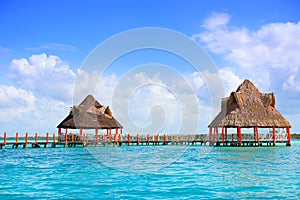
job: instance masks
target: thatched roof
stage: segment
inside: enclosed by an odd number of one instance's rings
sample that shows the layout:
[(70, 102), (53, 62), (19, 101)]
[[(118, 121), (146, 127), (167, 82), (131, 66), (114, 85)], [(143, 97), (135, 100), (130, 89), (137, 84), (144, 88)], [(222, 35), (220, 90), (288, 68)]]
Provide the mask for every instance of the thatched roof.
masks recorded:
[(276, 110), (275, 106), (276, 102), (274, 93), (261, 93), (254, 85), (251, 81), (245, 80), (238, 88), (235, 92), (232, 92), (230, 96), (222, 99), (221, 111), (209, 125), (209, 127), (239, 127), (262, 127), (266, 128), (271, 127), (291, 127), (290, 123)]
[(93, 129), (97, 128), (102, 129), (106, 129), (113, 128), (111, 129), (119, 128), (123, 128), (121, 124), (112, 116), (112, 112), (110, 110), (108, 106), (104, 106), (99, 103), (92, 95), (88, 95), (80, 104), (79, 106), (74, 106), (70, 109), (70, 113), (69, 114), (57, 127), (58, 128), (64, 128), (77, 129), (81, 128), (86, 129)]

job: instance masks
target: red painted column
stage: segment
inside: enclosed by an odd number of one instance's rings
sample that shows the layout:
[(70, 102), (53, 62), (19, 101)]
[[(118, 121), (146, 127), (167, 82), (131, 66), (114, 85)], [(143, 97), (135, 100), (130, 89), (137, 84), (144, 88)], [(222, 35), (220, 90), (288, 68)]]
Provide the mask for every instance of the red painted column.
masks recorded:
[(212, 127), (209, 127), (209, 142), (211, 146), (212, 140)]
[(95, 138), (96, 136), (95, 140), (96, 146), (98, 143), (98, 128), (96, 128), (95, 131)]
[(47, 131), (46, 136), (46, 144), (48, 144), (49, 137), (49, 133)]
[(259, 139), (258, 132), (258, 127), (256, 127), (258, 126), (254, 127), (254, 141), (257, 141), (258, 143)]
[(61, 139), (61, 128), (58, 128), (58, 141), (62, 140)]
[(137, 145), (139, 145), (139, 137), (137, 133), (136, 140)]
[(241, 128), (239, 125), (237, 128), (237, 134), (239, 143), (240, 142), (242, 142), (242, 139)]
[(109, 132), (110, 136), (109, 134), (110, 142), (112, 142), (112, 129), (110, 127), (110, 134)]
[(18, 143), (18, 132), (16, 132), (16, 143)]
[(29, 144), (28, 143), (28, 132), (26, 132), (25, 141), (25, 145)]
[(82, 138), (83, 130), (84, 129), (80, 128), (80, 134), (79, 138), (80, 136), (80, 141), (82, 141)]
[(38, 140), (38, 133), (36, 133), (35, 136), (35, 141), (37, 144)]
[(290, 127), (286, 127), (287, 136), (288, 144), (289, 146), (291, 141), (290, 131)]
[(223, 144), (225, 140), (225, 129), (226, 128), (222, 127), (222, 140)]
[(127, 138), (128, 146), (130, 146), (130, 134), (128, 132)]
[(276, 128), (274, 127), (272, 127), (273, 138), (273, 142), (275, 145), (276, 141)]
[(218, 127), (215, 127), (214, 130), (214, 134), (215, 132), (214, 137), (214, 142), (218, 142)]
[(7, 141), (6, 136), (6, 132), (4, 132), (4, 146), (6, 146)]

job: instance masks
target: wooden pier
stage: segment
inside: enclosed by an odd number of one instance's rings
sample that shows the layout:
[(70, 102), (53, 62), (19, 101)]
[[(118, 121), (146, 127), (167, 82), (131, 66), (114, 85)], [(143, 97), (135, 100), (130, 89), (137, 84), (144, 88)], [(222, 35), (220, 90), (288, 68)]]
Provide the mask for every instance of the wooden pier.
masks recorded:
[(124, 145), (131, 146), (148, 146), (171, 145), (184, 145), (207, 146), (227, 147), (231, 146), (236, 147), (251, 147), (272, 146), (276, 146), (276, 144), (286, 144), (286, 146), (290, 146), (288, 140), (278, 140), (274, 142), (273, 140), (261, 140), (257, 141), (251, 140), (246, 140), (240, 141), (233, 138), (229, 141), (229, 140), (224, 141), (222, 140), (209, 140), (205, 134), (197, 135), (165, 135), (165, 134), (161, 136), (157, 134), (151, 135), (138, 135), (132, 136), (129, 134), (126, 135), (116, 134), (114, 136), (110, 135), (98, 135), (98, 137), (92, 135), (84, 134), (82, 138), (80, 138), (75, 134), (66, 134), (58, 136), (54, 134), (50, 137), (48, 132), (45, 137), (39, 137), (37, 132), (34, 137), (29, 137), (27, 132), (25, 136), (19, 138), (19, 134), (17, 132), (15, 137), (7, 137), (5, 132), (3, 138), (0, 137), (0, 149), (7, 148), (17, 149), (18, 148), (38, 148), (73, 147), (104, 146), (120, 146)]

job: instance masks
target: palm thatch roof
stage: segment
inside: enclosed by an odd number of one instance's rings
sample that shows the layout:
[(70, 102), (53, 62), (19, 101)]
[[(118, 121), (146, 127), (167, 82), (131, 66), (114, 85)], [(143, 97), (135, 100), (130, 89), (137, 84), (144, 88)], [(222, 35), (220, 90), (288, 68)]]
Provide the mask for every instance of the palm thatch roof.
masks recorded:
[(114, 118), (108, 106), (104, 106), (99, 103), (92, 95), (88, 95), (79, 105), (80, 106), (74, 106), (70, 109), (70, 113), (69, 114), (57, 127), (58, 128), (64, 128), (77, 129), (81, 128), (86, 129), (97, 129), (95, 128), (104, 129), (108, 129), (123, 128), (121, 124)]
[(232, 92), (230, 96), (222, 99), (221, 111), (209, 125), (208, 127), (249, 127), (259, 127), (266, 128), (275, 127), (282, 128), (287, 127), (291, 127), (290, 123), (277, 111), (275, 107), (276, 101), (274, 93), (261, 93), (254, 85), (251, 81), (245, 80), (238, 88), (235, 92)]

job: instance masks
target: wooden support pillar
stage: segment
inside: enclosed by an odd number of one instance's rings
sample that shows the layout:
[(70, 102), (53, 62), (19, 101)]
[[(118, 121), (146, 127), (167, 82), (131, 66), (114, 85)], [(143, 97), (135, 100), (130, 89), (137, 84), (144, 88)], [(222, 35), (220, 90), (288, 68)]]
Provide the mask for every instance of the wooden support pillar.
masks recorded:
[(110, 141), (112, 144), (112, 129), (110, 127), (109, 136)]
[(287, 142), (286, 146), (291, 146), (291, 138), (290, 131), (290, 127), (286, 127), (287, 137)]
[(139, 144), (139, 135), (137, 133), (136, 138), (136, 142), (138, 146)]
[(146, 143), (146, 145), (149, 145), (150, 139), (150, 134), (147, 134)]
[(225, 127), (222, 126), (222, 143), (224, 143), (225, 139)]
[(46, 136), (46, 144), (48, 144), (49, 137), (49, 133), (47, 131)]
[(127, 139), (127, 145), (130, 146), (130, 138), (131, 140), (130, 135), (128, 132)]
[(212, 140), (212, 127), (209, 127), (209, 142), (211, 146)]
[(38, 133), (36, 133), (35, 136), (35, 143), (39, 142), (38, 141)]
[(82, 139), (83, 129), (81, 127), (80, 130), (79, 140), (82, 141)]
[(16, 132), (16, 143), (18, 143), (18, 132)]
[(7, 138), (6, 133), (6, 132), (4, 132), (4, 140), (3, 145), (6, 146), (7, 141), (6, 136)]
[(238, 142), (242, 142), (242, 137), (241, 128), (239, 125), (237, 128), (237, 132)]
[(214, 142), (218, 142), (219, 139), (219, 135), (218, 130), (219, 132), (218, 127), (215, 127), (214, 133), (215, 131), (214, 138)]
[(272, 127), (273, 139), (273, 146), (277, 145), (276, 144), (276, 128), (274, 127)]
[(55, 133), (53, 133), (53, 144), (55, 144), (56, 143), (55, 138)]
[(28, 132), (26, 132), (25, 139), (25, 148), (27, 146), (28, 142)]
[(95, 131), (95, 144), (98, 145), (98, 139), (99, 141), (98, 132), (98, 128), (96, 128)]
[(61, 128), (58, 128), (58, 141), (62, 140), (61, 139)]
[(167, 145), (166, 133), (165, 135), (164, 133), (163, 138), (163, 144), (166, 145)]

